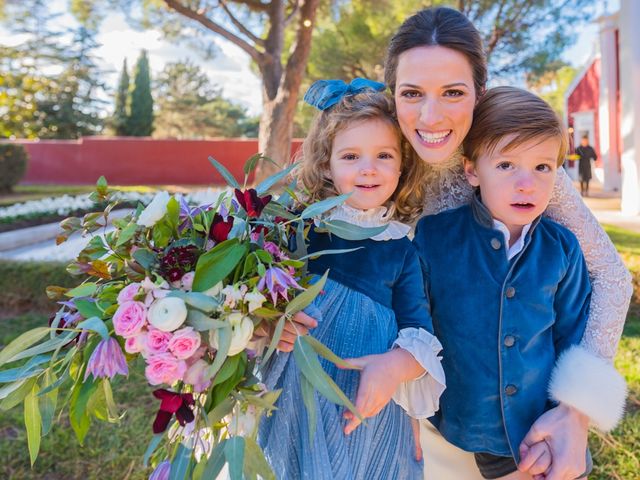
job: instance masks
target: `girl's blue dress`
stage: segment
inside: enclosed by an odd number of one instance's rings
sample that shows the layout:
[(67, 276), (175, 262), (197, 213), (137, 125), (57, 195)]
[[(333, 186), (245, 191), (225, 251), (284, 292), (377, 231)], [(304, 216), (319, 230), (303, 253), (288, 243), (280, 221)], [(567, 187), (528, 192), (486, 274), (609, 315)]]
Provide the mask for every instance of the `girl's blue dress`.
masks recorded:
[[(311, 334), (344, 359), (388, 352), (395, 343), (410, 351), (429, 373), (420, 379), (404, 384), (398, 401), (409, 409), (418, 388), (417, 411), (413, 415), (422, 418), (432, 415), (437, 407), (437, 399), (444, 388), (444, 377), (437, 354), (441, 346), (429, 332), (433, 329), (427, 313), (423, 282), (417, 256), (407, 236), (398, 239), (351, 241), (311, 231), (309, 251), (365, 247), (347, 254), (324, 255), (309, 263), (309, 271), (320, 276), (329, 268), (329, 277), (323, 291), (306, 311), (320, 322)], [(423, 479), (422, 462), (416, 461), (410, 418), (401, 406), (392, 401), (375, 417), (370, 418), (349, 435), (342, 433), (347, 422), (342, 416), (345, 409), (334, 404), (316, 392), (315, 396), (317, 420), (314, 442), (309, 442), (308, 420), (299, 382), (300, 374), (292, 355), (278, 352), (267, 367), (264, 382), (271, 389), (283, 389), (275, 411), (260, 424), (258, 439), (278, 479), (337, 479), (341, 480), (402, 479)], [(321, 360), (324, 369), (351, 400), (355, 401), (359, 380), (359, 371), (341, 370), (331, 363)], [(404, 341), (398, 341), (399, 329)]]

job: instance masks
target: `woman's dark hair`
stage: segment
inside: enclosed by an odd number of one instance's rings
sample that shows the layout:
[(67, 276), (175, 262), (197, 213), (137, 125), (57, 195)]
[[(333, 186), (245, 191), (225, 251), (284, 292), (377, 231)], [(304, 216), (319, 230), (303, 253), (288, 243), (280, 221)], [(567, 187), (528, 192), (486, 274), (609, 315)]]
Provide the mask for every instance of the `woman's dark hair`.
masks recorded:
[(457, 10), (445, 7), (423, 9), (405, 20), (391, 40), (389, 46), (385, 66), (385, 82), (392, 92), (395, 92), (397, 68), (399, 56), (404, 52), (413, 48), (425, 46), (442, 46), (462, 53), (468, 60), (472, 68), (476, 96), (480, 96), (484, 92), (487, 79), (486, 57), (484, 51), (480, 34), (467, 17)]

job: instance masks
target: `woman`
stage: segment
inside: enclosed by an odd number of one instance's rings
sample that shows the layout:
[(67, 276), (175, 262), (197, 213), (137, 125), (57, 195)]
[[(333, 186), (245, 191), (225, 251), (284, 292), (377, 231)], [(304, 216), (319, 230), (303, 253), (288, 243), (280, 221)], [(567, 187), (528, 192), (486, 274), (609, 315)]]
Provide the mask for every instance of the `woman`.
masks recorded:
[[(455, 10), (443, 7), (423, 10), (406, 20), (391, 41), (385, 71), (385, 80), (395, 97), (398, 119), (403, 133), (419, 158), (427, 167), (422, 190), (414, 193), (425, 198), (425, 214), (432, 214), (462, 205), (470, 199), (472, 191), (463, 174), (461, 144), (470, 127), (476, 99), (485, 91), (487, 71), (480, 35), (466, 17)], [(554, 196), (546, 214), (567, 227), (577, 236), (586, 259), (592, 281), (593, 291), (589, 321), (581, 344), (589, 361), (604, 363), (612, 361), (620, 337), (632, 290), (630, 275), (607, 236), (581, 199), (565, 172), (560, 170), (554, 191)], [(611, 413), (610, 424), (615, 424), (622, 412), (624, 392), (606, 402), (601, 397), (601, 392), (608, 390), (608, 385), (580, 377), (587, 367), (583, 364), (568, 366), (559, 372), (578, 400), (568, 402), (562, 401), (537, 420), (521, 446), (521, 469), (527, 471), (536, 462), (532, 455), (527, 455), (528, 447), (543, 440), (550, 444), (553, 454), (553, 465), (546, 478), (552, 480), (576, 478), (585, 471), (585, 455), (589, 417), (581, 412)], [(424, 422), (421, 427), (425, 457), (425, 478), (444, 479), (451, 478), (480, 479), (472, 455), (457, 449), (440, 437)], [(302, 313), (296, 316), (297, 326), (288, 325), (280, 343), (281, 350), (291, 351), (297, 331), (315, 327), (316, 321)], [(584, 397), (592, 400), (592, 406), (579, 404)]]

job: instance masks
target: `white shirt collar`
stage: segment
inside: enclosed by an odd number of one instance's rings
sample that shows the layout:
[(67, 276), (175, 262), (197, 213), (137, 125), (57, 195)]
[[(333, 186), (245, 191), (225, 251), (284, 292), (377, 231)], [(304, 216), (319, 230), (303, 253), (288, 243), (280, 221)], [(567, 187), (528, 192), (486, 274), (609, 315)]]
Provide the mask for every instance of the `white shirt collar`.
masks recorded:
[(329, 220), (341, 220), (362, 227), (375, 227), (387, 225), (387, 228), (379, 234), (370, 238), (373, 240), (381, 241), (393, 239), (399, 239), (405, 237), (411, 229), (410, 226), (395, 220), (390, 220), (393, 214), (393, 209), (388, 209), (382, 206), (367, 210), (356, 209), (344, 203), (332, 210), (326, 218)]
[(510, 248), (509, 246), (510, 240), (510, 234), (509, 230), (506, 225), (497, 219), (493, 219), (493, 223), (494, 229), (498, 230), (502, 232), (505, 238), (505, 247), (507, 255), (508, 260), (511, 260), (512, 258), (523, 250), (526, 236), (531, 227), (532, 224), (530, 223), (523, 226), (522, 231), (519, 237), (513, 244)]

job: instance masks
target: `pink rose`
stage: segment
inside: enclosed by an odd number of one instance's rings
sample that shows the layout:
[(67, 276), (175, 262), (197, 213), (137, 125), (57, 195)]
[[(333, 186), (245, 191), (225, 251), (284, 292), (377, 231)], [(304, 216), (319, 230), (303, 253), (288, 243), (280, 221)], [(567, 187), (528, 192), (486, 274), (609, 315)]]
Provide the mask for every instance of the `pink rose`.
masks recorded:
[(210, 364), (201, 358), (191, 365), (187, 370), (184, 376), (184, 382), (193, 385), (195, 392), (199, 393), (205, 391), (211, 383), (211, 379), (206, 379), (206, 373)]
[(144, 331), (133, 336), (126, 338), (125, 343), (125, 352), (132, 354), (144, 352), (146, 349), (146, 339), (147, 335)]
[(122, 304), (126, 302), (133, 301), (135, 296), (137, 295), (140, 289), (140, 283), (132, 283), (121, 290), (118, 295), (117, 300), (118, 304)]
[(170, 342), (172, 338), (172, 333), (162, 331), (152, 327), (150, 327), (146, 336), (146, 344), (145, 346), (147, 351), (150, 355), (154, 355), (167, 352)]
[(201, 335), (191, 327), (186, 327), (174, 332), (168, 346), (169, 350), (179, 359), (186, 359), (192, 356), (198, 349), (201, 343)]
[(176, 359), (171, 353), (161, 353), (159, 354), (150, 356), (147, 360), (147, 366), (145, 370), (145, 375), (148, 381), (152, 385), (158, 385), (164, 383), (170, 385), (182, 379), (187, 369), (185, 361)]
[(146, 323), (147, 310), (143, 303), (135, 301), (128, 301), (121, 304), (118, 308), (113, 317), (113, 324), (115, 329), (115, 333), (126, 338), (133, 336), (139, 333)]

